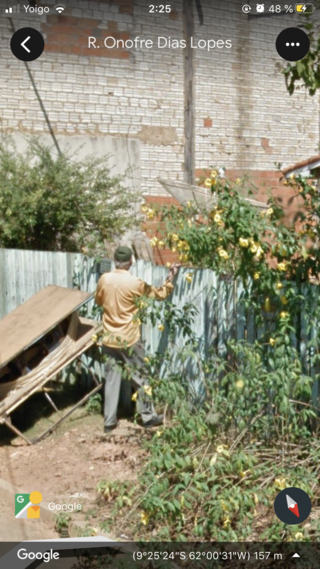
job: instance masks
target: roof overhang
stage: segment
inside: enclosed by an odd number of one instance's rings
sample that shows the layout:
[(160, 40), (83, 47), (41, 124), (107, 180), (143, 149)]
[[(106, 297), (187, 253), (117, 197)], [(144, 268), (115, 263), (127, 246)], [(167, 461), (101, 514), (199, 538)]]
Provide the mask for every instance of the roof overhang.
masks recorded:
[[(160, 178), (158, 181), (166, 191), (172, 195), (177, 201), (183, 205), (187, 204), (187, 202), (194, 202), (198, 205), (200, 210), (204, 208), (208, 209), (215, 206), (218, 200), (216, 196), (212, 193), (210, 189), (200, 186), (196, 186), (180, 182)], [(269, 206), (265, 203), (249, 198), (243, 198), (255, 207), (261, 210), (266, 210)]]
[(292, 175), (300, 175), (303, 177), (319, 177), (319, 174), (314, 171), (320, 168), (320, 155), (318, 155), (299, 162), (292, 166), (286, 168), (282, 170), (283, 173), (286, 178), (290, 177)]

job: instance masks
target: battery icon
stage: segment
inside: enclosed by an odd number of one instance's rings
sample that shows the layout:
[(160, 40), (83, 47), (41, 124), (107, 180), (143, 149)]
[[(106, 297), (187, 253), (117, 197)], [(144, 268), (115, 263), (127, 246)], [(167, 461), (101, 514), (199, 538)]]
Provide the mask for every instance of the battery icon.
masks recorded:
[(315, 9), (313, 4), (311, 3), (306, 3), (302, 4), (296, 4), (295, 7), (297, 13), (308, 14), (313, 14), (314, 10)]

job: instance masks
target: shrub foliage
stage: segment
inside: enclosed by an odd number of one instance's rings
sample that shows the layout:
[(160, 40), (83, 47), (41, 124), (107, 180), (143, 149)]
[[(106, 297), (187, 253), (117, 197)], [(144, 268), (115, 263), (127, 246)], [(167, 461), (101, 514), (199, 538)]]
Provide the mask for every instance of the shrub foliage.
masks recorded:
[(123, 178), (119, 176), (113, 176), (108, 165), (108, 157), (100, 158), (88, 156), (86, 160), (80, 162), (66, 152), (57, 157), (52, 149), (34, 138), (29, 140), (27, 151), (20, 155), (11, 140), (5, 139), (0, 145), (0, 247), (11, 248), (77, 252), (83, 249), (96, 253), (105, 250), (106, 243), (113, 240), (125, 232), (135, 222), (132, 213), (132, 205), (137, 199), (137, 194), (124, 187)]

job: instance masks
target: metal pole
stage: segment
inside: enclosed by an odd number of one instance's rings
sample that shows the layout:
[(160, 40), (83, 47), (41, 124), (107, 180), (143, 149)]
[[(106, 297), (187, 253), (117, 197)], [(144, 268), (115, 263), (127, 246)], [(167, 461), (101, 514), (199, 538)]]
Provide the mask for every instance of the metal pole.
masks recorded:
[[(35, 93), (40, 105), (42, 111), (44, 115), (49, 131), (54, 142), (56, 148), (59, 155), (60, 157), (62, 154), (62, 152), (60, 148), (57, 140), (52, 128), (49, 117), (47, 113), (36, 85), (28, 64), (28, 62), (24, 61), (25, 66), (27, 70), (29, 77)], [(15, 28), (13, 22), (11, 18), (9, 18), (9, 20), (13, 33), (15, 33)]]

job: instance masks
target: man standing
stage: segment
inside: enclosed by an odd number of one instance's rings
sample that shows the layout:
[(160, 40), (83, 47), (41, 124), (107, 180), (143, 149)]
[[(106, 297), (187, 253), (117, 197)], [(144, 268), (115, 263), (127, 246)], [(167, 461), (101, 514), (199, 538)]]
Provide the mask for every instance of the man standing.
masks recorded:
[(98, 283), (95, 298), (97, 304), (103, 307), (103, 327), (104, 331), (103, 344), (103, 352), (108, 358), (105, 367), (105, 378), (104, 429), (106, 433), (117, 427), (117, 411), (121, 382), (121, 366), (133, 364), (132, 380), (139, 389), (139, 396), (140, 410), (143, 426), (147, 428), (163, 424), (163, 415), (157, 415), (150, 397), (146, 395), (146, 389), (149, 385), (147, 380), (144, 376), (144, 348), (140, 340), (140, 323), (134, 318), (138, 311), (137, 300), (143, 295), (163, 301), (172, 292), (173, 286), (172, 281), (177, 272), (177, 267), (173, 266), (163, 286), (156, 288), (129, 273), (132, 262), (133, 251), (128, 247), (122, 246), (117, 248), (114, 255), (115, 269), (109, 273), (103, 274)]

